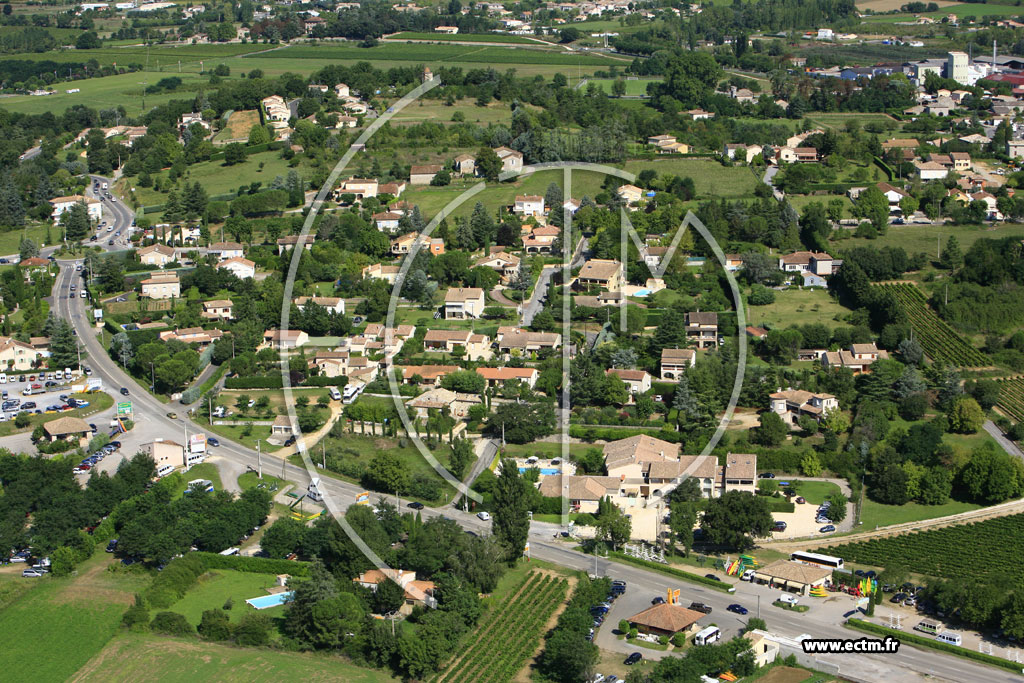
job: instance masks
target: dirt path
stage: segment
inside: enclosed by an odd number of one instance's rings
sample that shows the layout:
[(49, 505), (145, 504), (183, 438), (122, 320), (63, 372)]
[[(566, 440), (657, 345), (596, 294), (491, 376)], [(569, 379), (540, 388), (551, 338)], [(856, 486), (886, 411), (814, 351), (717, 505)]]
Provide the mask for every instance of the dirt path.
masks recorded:
[[(336, 401), (332, 401), (329, 405), (331, 414), (324, 426), (312, 434), (304, 435), (301, 440), (301, 443), (307, 452), (327, 434), (341, 416), (343, 409), (343, 405)], [(299, 444), (291, 446), (274, 451), (271, 455), (283, 459), (297, 452)]]

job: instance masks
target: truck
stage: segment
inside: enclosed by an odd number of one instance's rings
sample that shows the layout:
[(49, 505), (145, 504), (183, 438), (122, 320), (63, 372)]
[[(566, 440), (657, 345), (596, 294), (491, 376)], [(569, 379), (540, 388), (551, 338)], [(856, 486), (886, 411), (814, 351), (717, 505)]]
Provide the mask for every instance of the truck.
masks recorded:
[(23, 390), (22, 393), (24, 396), (28, 396), (40, 394), (46, 391), (44, 387), (38, 384), (35, 384)]

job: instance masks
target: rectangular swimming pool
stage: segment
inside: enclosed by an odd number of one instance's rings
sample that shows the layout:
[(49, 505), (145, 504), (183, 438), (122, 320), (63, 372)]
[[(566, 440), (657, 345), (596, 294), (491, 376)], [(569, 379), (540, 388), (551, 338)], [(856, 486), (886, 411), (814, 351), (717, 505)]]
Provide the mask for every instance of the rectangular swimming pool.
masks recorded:
[(287, 591), (285, 592), (262, 596), (246, 600), (246, 602), (256, 609), (264, 609), (280, 605), (289, 600), (293, 594), (293, 591)]
[[(540, 473), (545, 476), (558, 474), (561, 471), (557, 468), (539, 468)], [(518, 469), (520, 473), (523, 473), (528, 469), (524, 467), (519, 467)]]

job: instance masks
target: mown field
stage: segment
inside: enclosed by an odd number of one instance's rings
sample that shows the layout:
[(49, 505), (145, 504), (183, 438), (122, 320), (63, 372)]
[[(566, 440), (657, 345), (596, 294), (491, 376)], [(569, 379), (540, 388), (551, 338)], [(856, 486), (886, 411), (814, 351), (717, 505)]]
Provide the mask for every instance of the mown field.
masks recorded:
[[(633, 80), (625, 80), (626, 92), (626, 96), (647, 96), (647, 85), (650, 83), (660, 82), (661, 79), (635, 79)], [(587, 85), (593, 83), (606, 93), (611, 94), (613, 85), (617, 79), (588, 79)]]
[(462, 62), (490, 64), (498, 68), (505, 68), (520, 64), (532, 64), (570, 66), (608, 66), (621, 62), (594, 55), (581, 55), (543, 49), (450, 45), (386, 44), (371, 48), (346, 47), (334, 45), (300, 45), (285, 47), (270, 53), (274, 58), (328, 60), (366, 60), (385, 59), (391, 62), (406, 61), (425, 63), (430, 65)]
[[(55, 94), (44, 96), (23, 95), (0, 98), (0, 109), (27, 114), (41, 114), (51, 112), (61, 112), (74, 105), (109, 107), (123, 105), (131, 117), (143, 113), (142, 104), (144, 83), (153, 84), (165, 76), (176, 76), (182, 79), (184, 85), (177, 91), (145, 95), (146, 110), (175, 99), (188, 99), (194, 97), (194, 90), (208, 81), (197, 74), (170, 72), (163, 75), (146, 72), (129, 73), (64, 83), (54, 84)], [(67, 94), (65, 90), (79, 88), (79, 93)]]

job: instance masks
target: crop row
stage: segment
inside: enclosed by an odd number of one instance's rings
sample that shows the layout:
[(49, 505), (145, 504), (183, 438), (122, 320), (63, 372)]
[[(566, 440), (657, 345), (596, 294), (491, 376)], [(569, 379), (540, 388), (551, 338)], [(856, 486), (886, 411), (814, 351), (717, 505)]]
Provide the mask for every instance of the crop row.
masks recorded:
[(997, 406), (1009, 416), (1016, 421), (1024, 421), (1024, 379), (1020, 378), (1002, 380), (1000, 383), (1000, 396)]
[(830, 547), (823, 552), (841, 557), (846, 561), (877, 567), (903, 567), (912, 572), (941, 578), (960, 579), (967, 577), (982, 578), (995, 575), (1010, 576), (1015, 582), (1024, 576), (1024, 568), (1012, 559), (1024, 554), (1024, 515), (1013, 515), (968, 524), (952, 526), (897, 536), (873, 539)]
[(461, 661), (441, 680), (445, 683), (457, 681), (504, 682), (512, 679), (535, 648), (540, 636), (540, 630), (564, 596), (566, 588), (566, 581), (533, 573), (533, 578), (510, 602), (497, 612), (481, 632), (479, 639), (471, 642)]
[(982, 367), (990, 364), (989, 359), (974, 347), (928, 307), (925, 297), (916, 286), (904, 283), (880, 285), (892, 293), (914, 331), (917, 340), (927, 355), (934, 361), (942, 362), (964, 367)]
[(534, 593), (521, 602), (521, 607), (507, 614), (506, 619), (477, 644), (460, 666), (455, 681), (506, 681), (512, 679), (530, 653), (535, 648), (540, 629), (553, 611), (564, 592), (564, 585), (546, 576)]

